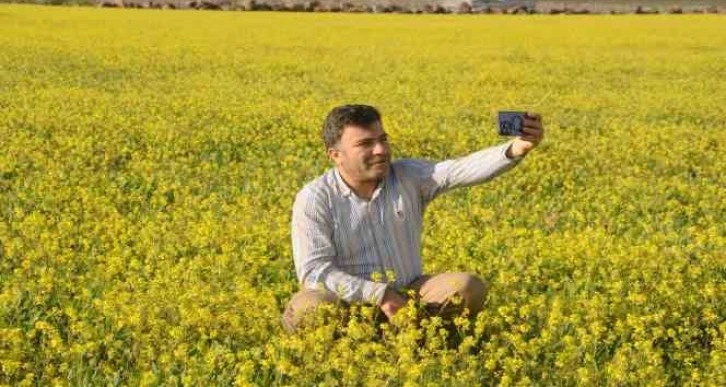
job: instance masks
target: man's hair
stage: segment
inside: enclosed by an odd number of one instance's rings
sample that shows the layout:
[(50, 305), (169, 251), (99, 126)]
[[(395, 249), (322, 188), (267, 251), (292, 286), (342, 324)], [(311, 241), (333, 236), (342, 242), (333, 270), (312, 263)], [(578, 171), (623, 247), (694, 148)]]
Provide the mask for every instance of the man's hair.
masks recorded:
[(327, 149), (333, 147), (338, 143), (342, 136), (344, 128), (349, 125), (352, 126), (358, 126), (366, 128), (380, 121), (381, 117), (379, 111), (370, 105), (344, 105), (333, 108), (326, 117), (322, 130), (322, 137)]

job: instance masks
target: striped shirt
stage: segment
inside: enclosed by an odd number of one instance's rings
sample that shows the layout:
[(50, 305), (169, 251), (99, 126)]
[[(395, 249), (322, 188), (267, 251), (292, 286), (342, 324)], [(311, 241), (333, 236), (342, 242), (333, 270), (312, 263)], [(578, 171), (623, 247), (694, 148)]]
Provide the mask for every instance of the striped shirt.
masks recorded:
[(292, 245), (297, 277), (305, 288), (315, 289), (320, 286), (336, 293), (346, 302), (380, 303), (387, 286), (397, 287), (407, 285), (422, 274), (421, 249), (422, 222), (425, 208), (438, 195), (454, 188), (469, 186), (487, 181), (517, 165), (522, 157), (510, 159), (504, 154), (512, 141), (484, 149), (461, 158), (437, 162), (415, 159), (403, 159), (392, 162), (387, 176), (378, 183), (370, 200), (361, 199), (347, 186), (336, 167), (331, 169), (321, 176), (305, 185), (296, 195), (292, 213)]

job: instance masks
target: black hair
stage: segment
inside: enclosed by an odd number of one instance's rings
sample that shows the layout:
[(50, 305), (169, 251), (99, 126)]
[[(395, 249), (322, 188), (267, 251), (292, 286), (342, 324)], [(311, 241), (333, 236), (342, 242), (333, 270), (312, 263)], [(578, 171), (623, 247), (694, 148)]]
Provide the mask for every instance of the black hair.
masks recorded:
[(360, 126), (366, 128), (381, 120), (381, 116), (378, 110), (373, 106), (357, 104), (344, 105), (333, 108), (328, 114), (325, 120), (322, 130), (322, 138), (327, 149), (336, 145), (342, 136), (344, 128), (349, 125)]

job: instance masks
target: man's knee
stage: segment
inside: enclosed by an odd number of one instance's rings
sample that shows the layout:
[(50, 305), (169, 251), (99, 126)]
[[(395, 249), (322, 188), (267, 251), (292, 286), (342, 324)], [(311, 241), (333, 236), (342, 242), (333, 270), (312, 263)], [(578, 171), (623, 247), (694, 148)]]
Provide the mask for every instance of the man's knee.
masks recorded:
[(467, 308), (472, 316), (477, 313), (482, 309), (485, 296), (488, 288), (483, 280), (477, 276), (469, 273), (443, 273), (426, 279), (420, 289), (421, 296), (425, 302), (433, 303), (433, 305), (441, 305), (446, 307), (440, 312), (447, 314), (454, 313), (454, 311)]
[(287, 306), (282, 318), (282, 322), (283, 326), (287, 332), (292, 333), (303, 325), (307, 320), (311, 318), (315, 311), (320, 307), (324, 305), (330, 305), (334, 306), (340, 304), (341, 301), (336, 294), (324, 289), (303, 289), (292, 296)]
[(472, 314), (478, 313), (482, 309), (485, 295), (486, 295), (487, 287), (483, 280), (477, 276), (467, 273), (462, 273), (463, 280), (462, 281), (463, 285), (458, 292), (464, 300), (464, 306), (469, 309)]

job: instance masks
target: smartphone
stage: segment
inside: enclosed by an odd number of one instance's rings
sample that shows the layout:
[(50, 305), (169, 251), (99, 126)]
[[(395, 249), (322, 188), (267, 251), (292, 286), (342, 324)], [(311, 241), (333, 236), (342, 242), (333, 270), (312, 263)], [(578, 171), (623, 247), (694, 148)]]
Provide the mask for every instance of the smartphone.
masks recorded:
[(518, 111), (500, 111), (498, 114), (498, 125), (499, 129), (498, 134), (504, 136), (519, 136), (524, 135), (522, 131), (526, 112)]

